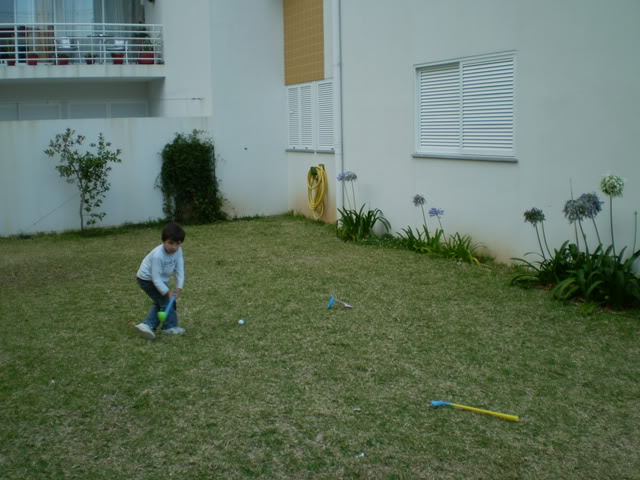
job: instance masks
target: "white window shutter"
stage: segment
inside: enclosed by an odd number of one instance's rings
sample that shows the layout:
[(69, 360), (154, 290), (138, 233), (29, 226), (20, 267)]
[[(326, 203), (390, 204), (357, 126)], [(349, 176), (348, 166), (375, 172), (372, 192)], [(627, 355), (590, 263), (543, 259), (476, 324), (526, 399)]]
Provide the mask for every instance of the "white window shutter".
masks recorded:
[(294, 149), (299, 148), (300, 144), (300, 110), (299, 91), (299, 87), (288, 87), (288, 114), (289, 148)]
[(508, 155), (513, 153), (514, 113), (514, 61), (513, 57), (462, 64), (462, 152), (483, 153), (491, 155)]
[(458, 151), (460, 144), (460, 85), (459, 64), (440, 65), (419, 70), (418, 74), (419, 120), (419, 150), (440, 151), (444, 152), (453, 150)]
[(313, 99), (312, 84), (300, 86), (300, 143), (299, 147), (305, 149), (313, 149), (313, 127), (314, 123), (313, 106)]
[(317, 85), (317, 108), (318, 118), (317, 122), (318, 126), (318, 150), (333, 150), (334, 146), (333, 113), (333, 85), (331, 81), (326, 82), (319, 82)]
[(287, 87), (288, 125), (288, 148), (297, 150), (318, 151), (330, 151), (334, 150), (333, 103), (333, 83), (331, 79), (321, 81), (295, 85)]

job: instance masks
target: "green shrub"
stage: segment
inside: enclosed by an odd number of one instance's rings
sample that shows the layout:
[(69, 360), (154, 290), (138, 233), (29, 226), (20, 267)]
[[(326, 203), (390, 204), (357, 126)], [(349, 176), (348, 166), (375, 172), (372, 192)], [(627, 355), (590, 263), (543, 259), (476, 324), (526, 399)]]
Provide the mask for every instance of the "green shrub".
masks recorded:
[[(544, 237), (544, 214), (541, 210), (534, 208), (524, 213), (525, 222), (531, 223), (535, 227), (540, 247), (542, 260), (530, 262), (522, 258), (514, 258), (518, 272), (512, 279), (511, 284), (550, 286), (554, 297), (563, 300), (578, 298), (589, 302), (616, 307), (629, 307), (640, 303), (640, 276), (634, 273), (634, 265), (640, 257), (640, 250), (633, 252), (629, 258), (623, 258), (626, 247), (617, 255), (615, 249), (612, 202), (614, 198), (622, 195), (625, 180), (614, 175), (606, 175), (601, 182), (601, 190), (609, 196), (609, 206), (612, 243), (606, 249), (602, 244), (594, 219), (601, 210), (602, 203), (596, 193), (584, 193), (574, 200), (573, 195), (565, 204), (563, 212), (567, 220), (575, 227), (575, 243), (565, 242), (551, 254), (547, 246), (548, 258), (542, 246), (537, 225), (541, 224)], [(592, 221), (598, 244), (594, 251), (590, 252), (588, 239), (583, 224), (587, 219)], [(636, 221), (634, 237), (634, 250), (637, 230)], [(582, 250), (580, 244), (582, 238)]]
[[(452, 260), (479, 264), (480, 261), (477, 254), (478, 244), (473, 244), (470, 236), (456, 233), (447, 237), (444, 231), (441, 220), (444, 214), (444, 210), (439, 208), (434, 207), (429, 210), (429, 217), (437, 219), (439, 228), (435, 229), (432, 235), (428, 228), (424, 207), (426, 200), (424, 196), (417, 194), (412, 199), (414, 206), (421, 208), (423, 219), (422, 233), (418, 227), (415, 234), (410, 226), (403, 230), (404, 234), (398, 234), (406, 248), (417, 252), (446, 258)], [(484, 258), (485, 261), (490, 259)]]
[(434, 255), (441, 255), (444, 251), (446, 244), (443, 239), (445, 233), (440, 229), (436, 229), (433, 235), (429, 232), (428, 228), (424, 225), (422, 233), (417, 227), (415, 234), (410, 226), (402, 230), (404, 234), (398, 234), (407, 249), (420, 253), (424, 253)]
[[(518, 272), (511, 280), (511, 284), (524, 286), (534, 284), (545, 286), (552, 286), (567, 278), (569, 272), (579, 267), (584, 261), (585, 254), (579, 251), (577, 245), (566, 240), (559, 249), (555, 249), (548, 259), (544, 255), (540, 261), (529, 261), (523, 258), (511, 258), (516, 264)], [(527, 255), (533, 254), (530, 251)]]
[[(342, 183), (348, 207), (342, 209), (338, 209), (341, 218), (337, 221), (337, 236), (346, 241), (361, 241), (370, 238), (374, 233), (374, 227), (379, 221), (385, 228), (388, 233), (390, 226), (389, 222), (385, 219), (381, 210), (377, 209), (365, 211), (365, 204), (362, 205), (359, 210), (356, 210), (356, 201), (354, 184), (358, 177), (354, 172), (348, 171), (342, 172), (337, 176), (337, 180)], [(348, 191), (346, 187), (347, 182), (351, 184), (352, 198), (349, 198)]]
[(373, 235), (374, 227), (378, 221), (385, 227), (387, 233), (390, 227), (389, 223), (384, 217), (382, 213), (379, 209), (369, 210), (365, 211), (364, 203), (359, 210), (351, 209), (338, 209), (341, 217), (338, 221), (337, 234), (339, 238), (348, 241), (358, 241), (366, 239)]
[(226, 214), (222, 211), (223, 199), (219, 189), (215, 168), (215, 150), (213, 142), (209, 139), (200, 138), (201, 131), (195, 130), (188, 135), (178, 133), (173, 141), (165, 146), (161, 154), (162, 160), (162, 167), (160, 175), (160, 186), (164, 198), (163, 209), (168, 218), (183, 223), (206, 223), (227, 218)]
[(640, 276), (633, 274), (633, 264), (640, 256), (640, 250), (636, 252), (627, 259), (623, 258), (625, 247), (617, 256), (613, 254), (613, 245), (609, 246), (605, 251), (600, 244), (593, 253), (583, 255), (584, 261), (580, 262), (574, 269), (569, 271), (567, 277), (558, 283), (552, 290), (554, 297), (563, 300), (579, 297), (589, 301), (610, 305), (616, 307), (626, 307), (640, 301)]
[(108, 180), (108, 175), (111, 170), (110, 163), (120, 163), (121, 149), (113, 151), (109, 150), (111, 143), (107, 141), (102, 133), (99, 134), (98, 143), (91, 143), (89, 147), (97, 149), (95, 154), (89, 151), (82, 153), (75, 146), (82, 146), (86, 137), (82, 135), (74, 136), (76, 131), (68, 128), (64, 133), (56, 135), (54, 139), (50, 141), (49, 148), (44, 151), (50, 157), (59, 156), (59, 164), (55, 167), (59, 174), (69, 183), (75, 184), (78, 189), (80, 198), (80, 207), (79, 211), (81, 231), (84, 232), (85, 226), (85, 216), (88, 216), (87, 225), (93, 225), (102, 219), (107, 214), (96, 210), (102, 205), (105, 194), (111, 189)]
[(476, 253), (478, 246), (477, 244), (472, 244), (472, 240), (470, 236), (456, 233), (449, 237), (444, 246), (443, 256), (451, 260), (461, 261), (478, 264), (480, 263)]

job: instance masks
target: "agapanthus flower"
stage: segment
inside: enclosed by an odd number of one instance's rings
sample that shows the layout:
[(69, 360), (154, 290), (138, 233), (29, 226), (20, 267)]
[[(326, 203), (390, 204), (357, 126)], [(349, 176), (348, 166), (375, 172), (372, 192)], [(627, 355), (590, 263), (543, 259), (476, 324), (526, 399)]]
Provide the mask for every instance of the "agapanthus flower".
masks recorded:
[(600, 184), (600, 187), (603, 192), (604, 193), (612, 197), (616, 197), (621, 196), (623, 191), (624, 185), (624, 179), (618, 176), (614, 175), (605, 175)]
[(524, 212), (524, 216), (525, 222), (531, 223), (534, 226), (541, 222), (545, 221), (545, 216), (542, 210), (534, 207)]
[(604, 202), (600, 201), (596, 193), (584, 193), (576, 200), (582, 204), (585, 217), (592, 219), (594, 219), (597, 215), (602, 209), (602, 205)]
[(337, 180), (340, 181), (349, 182), (357, 180), (357, 176), (354, 172), (348, 171), (344, 172), (342, 172), (337, 176)]
[(431, 208), (428, 213), (430, 217), (434, 217), (435, 216), (439, 218), (441, 216), (443, 216), (445, 210), (437, 208), (433, 207), (435, 208)]
[(419, 207), (417, 206), (422, 206), (426, 203), (426, 199), (421, 195), (420, 194), (416, 194), (413, 198), (413, 202), (414, 206)]
[(570, 223), (573, 223), (577, 221), (580, 221), (587, 216), (587, 212), (586, 207), (584, 203), (577, 200), (570, 199), (566, 202), (564, 207), (563, 212), (565, 216)]

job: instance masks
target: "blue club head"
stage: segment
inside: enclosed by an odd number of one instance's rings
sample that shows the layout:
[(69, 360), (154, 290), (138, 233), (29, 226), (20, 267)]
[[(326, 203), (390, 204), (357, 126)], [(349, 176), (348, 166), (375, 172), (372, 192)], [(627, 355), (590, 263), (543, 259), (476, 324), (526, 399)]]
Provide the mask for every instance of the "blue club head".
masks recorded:
[(331, 296), (327, 304), (327, 309), (331, 309), (335, 303), (336, 298), (334, 297), (336, 296)]

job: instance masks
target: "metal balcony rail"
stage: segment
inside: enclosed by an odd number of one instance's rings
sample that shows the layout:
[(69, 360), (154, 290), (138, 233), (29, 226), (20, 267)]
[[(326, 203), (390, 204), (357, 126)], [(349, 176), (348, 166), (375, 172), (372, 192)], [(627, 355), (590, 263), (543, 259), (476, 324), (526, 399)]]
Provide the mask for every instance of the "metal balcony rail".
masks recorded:
[(77, 23), (0, 23), (0, 66), (38, 65), (42, 64), (57, 65), (86, 64), (164, 64), (162, 26), (154, 24)]

